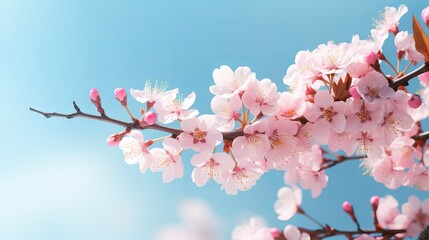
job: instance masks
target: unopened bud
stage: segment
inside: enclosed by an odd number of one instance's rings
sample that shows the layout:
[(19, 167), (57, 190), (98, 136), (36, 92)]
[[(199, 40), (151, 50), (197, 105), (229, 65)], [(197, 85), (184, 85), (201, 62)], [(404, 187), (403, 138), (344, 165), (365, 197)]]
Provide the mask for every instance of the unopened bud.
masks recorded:
[(152, 124), (156, 123), (157, 117), (156, 113), (151, 111), (145, 114), (143, 119), (145, 123), (149, 125), (154, 125)]
[(90, 93), (89, 95), (92, 102), (96, 102), (100, 100), (100, 96), (98, 90), (95, 88), (91, 88)]
[(269, 229), (272, 237), (276, 238), (280, 237), (280, 233), (281, 234), (279, 230), (275, 228), (271, 228)]
[(350, 202), (346, 201), (345, 201), (342, 206), (343, 210), (350, 215), (352, 212), (353, 214), (353, 207)]
[(429, 28), (429, 7), (425, 7), (427, 8), (423, 9), (421, 15), (423, 20), (428, 28)]
[(123, 134), (112, 134), (114, 135), (110, 135), (107, 139), (106, 142), (109, 146), (113, 147), (118, 146), (123, 137)]
[(116, 98), (121, 104), (121, 105), (126, 106), (127, 106), (127, 94), (125, 90), (126, 89), (120, 88), (116, 88), (114, 92), (114, 94)]
[(101, 103), (101, 99), (98, 90), (95, 88), (91, 88), (89, 96), (90, 96), (91, 101), (95, 106), (96, 107), (98, 112), (103, 116), (105, 116), (104, 108), (103, 110)]
[(355, 99), (361, 99), (361, 97), (358, 92), (356, 88), (356, 86), (352, 86), (349, 88), (349, 92), (351, 96)]
[(421, 97), (419, 95), (415, 94), (414, 93), (408, 101), (408, 104), (410, 107), (416, 109), (414, 108), (419, 108), (421, 106), (422, 102)]
[(379, 196), (372, 196), (370, 200), (371, 205), (377, 207), (378, 207), (380, 197), (379, 199)]

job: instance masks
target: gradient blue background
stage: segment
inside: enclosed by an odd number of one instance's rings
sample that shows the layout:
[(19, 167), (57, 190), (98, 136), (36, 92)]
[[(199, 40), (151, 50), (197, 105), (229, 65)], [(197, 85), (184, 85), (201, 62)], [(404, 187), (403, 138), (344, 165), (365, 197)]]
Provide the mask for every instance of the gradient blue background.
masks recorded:
[[(0, 223), (0, 239), (152, 239), (157, 230), (167, 224), (178, 221), (176, 213), (177, 203), (188, 198), (201, 198), (208, 202), (221, 219), (221, 237), (228, 240), (232, 228), (248, 216), (255, 215), (263, 216), (271, 226), (281, 227), (290, 224), (317, 227), (299, 215), (286, 223), (277, 220), (273, 207), (278, 189), (283, 186), (282, 173), (274, 172), (264, 175), (254, 188), (229, 197), (215, 183), (199, 189), (190, 180), (191, 167), (186, 163), (185, 177), (167, 185), (162, 183), (161, 175), (152, 173), (140, 174), (136, 166), (125, 165), (120, 149), (108, 147), (105, 143), (106, 137), (123, 129), (113, 125), (81, 119), (46, 119), (28, 110), (30, 106), (47, 111), (73, 112), (71, 102), (75, 99), (83, 111), (96, 112), (88, 99), (89, 88), (99, 88), (107, 112), (110, 116), (127, 120), (126, 114), (113, 97), (115, 87), (142, 88), (147, 79), (168, 82), (172, 88), (177, 86), (185, 95), (194, 90), (197, 94), (196, 108), (202, 113), (210, 113), (209, 105), (212, 95), (207, 91), (212, 82), (212, 70), (224, 64), (234, 68), (244, 65), (250, 66), (260, 79), (267, 77), (278, 83), (280, 90), (285, 90), (282, 80), (288, 66), (294, 62), (295, 55), (299, 50), (314, 49), (319, 43), (349, 41), (354, 33), (366, 39), (372, 26), (373, 20), (386, 5), (398, 6), (403, 2), (409, 6), (409, 12), (401, 22), (400, 29), (410, 29), (411, 12), (418, 16), (426, 1), (305, 1), (135, 1), (36, 1), (2, 0), (0, 4), (0, 54), (1, 108)], [(403, 204), (411, 194), (427, 199), (427, 193), (408, 188), (390, 191), (362, 172), (357, 162), (344, 164), (329, 170), (329, 185), (318, 199), (312, 199), (308, 192), (304, 192), (303, 208), (316, 218), (335, 227), (353, 229), (351, 221), (341, 210), (342, 202), (349, 199), (354, 205), (363, 227), (371, 227), (371, 214), (368, 202), (372, 195), (392, 194)], [(132, 109), (137, 113), (140, 106), (130, 99)], [(154, 132), (146, 132), (145, 138), (160, 136)], [(184, 162), (189, 162), (191, 154), (184, 154)]]

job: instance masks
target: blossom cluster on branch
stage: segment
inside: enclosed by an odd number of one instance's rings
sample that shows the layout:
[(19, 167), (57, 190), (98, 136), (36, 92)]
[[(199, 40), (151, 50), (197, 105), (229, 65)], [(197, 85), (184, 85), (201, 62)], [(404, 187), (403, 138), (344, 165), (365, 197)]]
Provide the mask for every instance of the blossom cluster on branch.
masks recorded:
[[(361, 159), (363, 168), (376, 180), (392, 190), (402, 186), (416, 187), (424, 191), (429, 190), (429, 151), (425, 142), (429, 134), (424, 133), (420, 121), (429, 116), (429, 40), (415, 17), (413, 17), (413, 34), (399, 29), (399, 21), (408, 10), (404, 4), (397, 8), (387, 6), (371, 33), (371, 38), (365, 40), (356, 35), (349, 42), (320, 44), (316, 49), (298, 52), (294, 64), (289, 67), (283, 81), (288, 87), (288, 91), (279, 92), (276, 83), (267, 78), (260, 78), (248, 67), (239, 67), (234, 70), (227, 66), (221, 66), (213, 71), (214, 84), (209, 89), (214, 96), (211, 102), (212, 114), (199, 115), (198, 110), (191, 108), (197, 95), (193, 92), (183, 98), (178, 89), (167, 90), (167, 85), (148, 82), (143, 90), (131, 89), (129, 94), (144, 106), (136, 118), (128, 108), (127, 92), (122, 87), (115, 90), (114, 95), (130, 116), (132, 122), (125, 122), (108, 117), (102, 105), (98, 89), (91, 89), (90, 98), (99, 113), (95, 115), (83, 113), (75, 103), (76, 112), (71, 114), (46, 113), (33, 109), (47, 117), (82, 117), (105, 121), (125, 127), (124, 131), (111, 135), (107, 140), (108, 145), (117, 146), (123, 151), (126, 163), (138, 165), (141, 172), (147, 171), (162, 172), (163, 182), (170, 182), (183, 176), (184, 170), (181, 155), (185, 150), (192, 150), (196, 152), (189, 161), (193, 165), (192, 180), (199, 187), (214, 179), (228, 195), (251, 189), (261, 176), (273, 169), (284, 171), (284, 183), (289, 186), (279, 190), (275, 209), (281, 220), (287, 220), (297, 213), (307, 215), (300, 207), (301, 201), (301, 188), (310, 190), (313, 198), (319, 196), (328, 183), (329, 178), (325, 170), (345, 161)], [(375, 239), (371, 234), (399, 238), (416, 236), (429, 220), (428, 200), (423, 201), (421, 209), (416, 207), (421, 201), (411, 196), (409, 202), (404, 205), (400, 214), (393, 196), (386, 196), (373, 204), (375, 231), (362, 231), (359, 226), (356, 233), (338, 231), (326, 225), (320, 224), (321, 230), (313, 231), (287, 226), (282, 233), (259, 225), (253, 220), (247, 228), (252, 230), (235, 232), (252, 232), (256, 238), (233, 234), (233, 239), (297, 239), (322, 238), (341, 234), (353, 239)], [(383, 52), (383, 46), (391, 35), (396, 49), (396, 68)], [(161, 138), (145, 140), (141, 131), (146, 129), (159, 130), (169, 134)], [(418, 93), (412, 93), (406, 88), (408, 81), (418, 75), (423, 87)], [(429, 28), (429, 7), (422, 11), (422, 20)], [(343, 208), (357, 224), (351, 205), (346, 204)], [(417, 70), (409, 72), (410, 66), (422, 64)], [(181, 128), (174, 128), (167, 125), (177, 121)]]

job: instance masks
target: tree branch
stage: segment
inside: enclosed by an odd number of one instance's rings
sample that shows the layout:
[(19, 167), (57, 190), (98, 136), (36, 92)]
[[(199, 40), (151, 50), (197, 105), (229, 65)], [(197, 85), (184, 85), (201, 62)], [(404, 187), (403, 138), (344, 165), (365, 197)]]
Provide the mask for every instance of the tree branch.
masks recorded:
[(417, 76), (425, 72), (429, 71), (429, 62), (427, 62), (425, 63), (417, 69), (410, 73), (390, 83), (389, 86), (395, 90), (397, 90), (399, 86), (406, 86), (408, 85), (408, 81)]
[[(321, 239), (334, 236), (343, 235), (347, 237), (351, 237), (354, 238), (358, 236), (358, 235), (367, 234), (371, 235), (372, 234), (378, 234), (378, 236), (384, 236), (389, 237), (388, 239), (393, 236), (400, 233), (405, 233), (407, 229), (391, 229), (369, 230), (361, 230), (351, 231), (339, 230), (326, 226), (325, 229), (310, 230), (305, 228), (299, 228), (300, 231), (306, 233), (310, 235), (311, 239)], [(286, 238), (282, 233), (280, 237), (274, 238), (277, 240), (286, 240)]]

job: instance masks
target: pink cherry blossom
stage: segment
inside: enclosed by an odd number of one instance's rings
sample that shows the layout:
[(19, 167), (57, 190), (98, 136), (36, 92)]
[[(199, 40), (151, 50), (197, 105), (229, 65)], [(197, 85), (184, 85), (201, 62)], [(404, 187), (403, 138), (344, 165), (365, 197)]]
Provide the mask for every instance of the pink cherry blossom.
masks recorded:
[(283, 92), (282, 94), (281, 92), (279, 99), (277, 103), (278, 107), (275, 115), (282, 118), (289, 119), (293, 119), (302, 116), (306, 108), (306, 103), (305, 103), (303, 98), (301, 97), (296, 96), (288, 92)]
[(384, 105), (380, 102), (374, 102), (371, 104), (366, 103), (364, 100), (360, 99), (348, 98), (346, 102), (345, 110), (346, 118), (347, 116), (346, 127), (347, 131), (353, 132), (360, 131), (368, 131), (377, 128), (383, 119), (383, 110)]
[(394, 225), (395, 217), (399, 215), (399, 211), (398, 207), (399, 205), (398, 201), (392, 196), (390, 195), (386, 195), (386, 196), (379, 199), (379, 202), (378, 207), (376, 213), (377, 218), (381, 227), (386, 228), (390, 228)]
[(284, 228), (283, 233), (286, 239), (301, 240), (309, 240), (311, 239), (308, 233), (302, 232), (295, 226), (291, 225), (288, 225)]
[(301, 152), (299, 157), (298, 164), (293, 167), (288, 169), (285, 173), (284, 177), (285, 183), (295, 187), (299, 183), (303, 189), (310, 189), (313, 198), (314, 198), (320, 195), (322, 191), (327, 185), (329, 178), (324, 172), (325, 171), (320, 171), (323, 160), (322, 152), (319, 146), (315, 145), (311, 148), (311, 151)]
[(267, 120), (267, 128), (265, 132), (270, 142), (270, 148), (266, 155), (266, 159), (270, 168), (281, 169), (285, 170), (289, 164), (293, 164), (290, 162), (297, 160), (299, 155), (297, 151), (297, 141), (294, 136), (297, 132), (298, 128), (298, 124), (294, 122), (284, 119), (277, 120), (272, 117)]
[(384, 40), (388, 38), (388, 34), (391, 33), (395, 34), (399, 32), (398, 27), (399, 21), (402, 16), (408, 11), (408, 8), (404, 5), (402, 5), (397, 9), (393, 7), (389, 7), (387, 6), (382, 14), (381, 18), (382, 19), (374, 21), (376, 22), (376, 29), (371, 32), (373, 37), (373, 38), (377, 39), (382, 42), (384, 42)]
[(387, 188), (392, 189), (396, 189), (401, 186), (406, 173), (403, 168), (396, 168), (393, 161), (392, 157), (386, 154), (383, 154), (382, 158), (377, 160), (372, 160), (375, 162), (371, 170), (371, 174), (377, 182), (383, 183)]
[(119, 147), (123, 152), (125, 159), (126, 164), (134, 164), (139, 163), (140, 170), (143, 174), (152, 162), (152, 154), (148, 150), (145, 144), (143, 135), (141, 132), (133, 130), (127, 136), (123, 138), (119, 144)]
[(183, 166), (180, 155), (183, 149), (179, 142), (175, 139), (171, 138), (167, 138), (163, 140), (163, 149), (159, 148), (150, 149), (153, 156), (153, 160), (150, 166), (151, 170), (155, 172), (163, 171), (162, 176), (164, 182), (167, 183), (172, 181), (177, 178), (183, 178)]
[(408, 172), (405, 178), (404, 179), (404, 185), (407, 186), (415, 186), (419, 189), (423, 191), (428, 191), (429, 189), (429, 171), (423, 164), (419, 163), (413, 166)]
[(429, 199), (422, 201), (418, 198), (414, 196), (410, 196), (407, 203), (402, 205), (402, 214), (400, 215), (405, 215), (409, 222), (407, 229), (407, 235), (415, 237), (420, 233), (429, 222)]
[(422, 10), (421, 16), (423, 20), (429, 29), (429, 7), (426, 7), (426, 8)]
[(334, 98), (330, 95), (328, 91), (323, 90), (317, 92), (314, 98), (314, 104), (311, 104), (307, 110), (304, 115), (308, 120), (314, 123), (314, 128), (318, 130), (313, 132), (313, 135), (315, 139), (322, 143), (326, 143), (328, 134), (331, 129), (335, 131), (340, 133), (344, 131), (346, 124), (346, 119), (344, 113), (345, 102), (339, 101), (334, 101)]
[(220, 125), (219, 130), (226, 131), (230, 131), (234, 129), (236, 120), (239, 120), (240, 116), (240, 112), (239, 111), (242, 105), (240, 97), (236, 94), (227, 99), (217, 96), (214, 97), (211, 102), (211, 109), (215, 114)]
[(313, 52), (307, 51), (299, 51), (295, 57), (295, 64), (292, 64), (287, 70), (286, 76), (283, 78), (283, 82), (290, 87), (292, 92), (296, 94), (301, 95), (299, 93), (303, 90), (302, 86), (309, 85), (313, 84), (314, 81), (321, 76), (320, 71), (314, 68), (312, 64), (312, 59), (314, 59)]
[(410, 107), (416, 109), (414, 108), (419, 108), (421, 106), (422, 102), (422, 100), (419, 95), (415, 94), (413, 94), (410, 99), (409, 98), (408, 104)]
[(241, 93), (246, 88), (248, 81), (256, 79), (256, 75), (252, 72), (250, 68), (246, 67), (239, 67), (233, 72), (230, 67), (224, 65), (219, 68), (213, 71), (213, 78), (216, 85), (210, 86), (210, 92), (216, 95), (221, 97), (228, 98), (233, 95)]
[(265, 154), (267, 153), (270, 148), (270, 141), (267, 135), (264, 133), (266, 129), (266, 121), (258, 121), (251, 125), (248, 125), (243, 129), (244, 135), (240, 136), (234, 139), (232, 145), (234, 156), (238, 158), (243, 159), (247, 157), (249, 158), (254, 162), (261, 162), (264, 158)]
[(405, 59), (408, 60), (416, 62), (420, 62), (424, 61), (424, 56), (416, 50), (415, 43), (414, 39), (412, 34), (408, 34), (408, 32), (406, 31), (400, 31), (395, 37), (395, 45), (397, 49), (398, 55), (400, 58), (402, 54), (405, 54)]
[(247, 88), (242, 97), (243, 103), (255, 117), (260, 113), (266, 115), (270, 115), (275, 113), (277, 106), (277, 101), (279, 97), (279, 93), (277, 92), (277, 88), (276, 84), (269, 79), (265, 78), (260, 81), (254, 80), (250, 80), (248, 83)]
[(214, 147), (220, 144), (223, 137), (220, 131), (217, 130), (216, 119), (212, 116), (206, 115), (202, 115), (197, 118), (195, 117), (185, 120), (181, 121), (181, 127), (183, 131), (179, 136), (179, 140), (182, 145), (185, 149), (190, 148), (196, 151), (201, 152), (207, 152), (212, 151)]
[(168, 85), (162, 82), (159, 86), (157, 80), (154, 85), (153, 87), (151, 83), (152, 82), (148, 81), (147, 81), (143, 90), (139, 90), (133, 89), (130, 90), (131, 95), (139, 102), (144, 103), (149, 102), (152, 106), (159, 101), (164, 98), (170, 99), (175, 97), (178, 92), (178, 88), (171, 90), (167, 90)]
[(274, 205), (275, 210), (278, 215), (278, 219), (281, 220), (286, 221), (293, 217), (296, 213), (298, 208), (300, 205), (302, 200), (302, 196), (301, 189), (297, 188), (296, 188), (283, 187), (279, 189), (277, 196), (277, 200)]
[(255, 164), (247, 159), (236, 159), (237, 164), (232, 171), (228, 173), (227, 179), (222, 187), (228, 195), (236, 195), (238, 192), (238, 190), (243, 191), (249, 190), (251, 188), (255, 185), (257, 180), (261, 177), (262, 171), (259, 166)]
[(384, 75), (376, 71), (372, 71), (367, 74), (355, 84), (356, 89), (359, 94), (366, 102), (371, 103), (379, 99), (386, 99), (394, 95), (394, 89), (390, 88), (388, 82), (384, 76)]
[(184, 120), (192, 118), (198, 115), (198, 110), (193, 109), (189, 109), (195, 101), (196, 96), (194, 92), (191, 92), (185, 99), (177, 98), (176, 97), (177, 94), (173, 94), (163, 98), (158, 102), (154, 105), (155, 109), (158, 114), (158, 120), (162, 123), (168, 124), (178, 119), (180, 120)]
[(271, 229), (267, 227), (266, 226), (262, 219), (256, 218), (255, 217), (250, 219), (249, 223), (245, 223), (239, 226), (235, 227), (232, 233), (232, 240), (274, 240), (274, 237), (272, 236)]
[(429, 72), (424, 72), (426, 73), (423, 73), (419, 75), (418, 76), (419, 79), (422, 84), (427, 87), (428, 85), (429, 87)]
[(194, 155), (191, 159), (191, 164), (195, 167), (192, 173), (192, 179), (195, 184), (200, 187), (206, 184), (208, 180), (212, 179), (220, 184), (224, 184), (229, 172), (233, 170), (235, 164), (231, 156), (223, 152), (214, 153), (208, 152)]
[(350, 44), (346, 43), (335, 44), (332, 42), (328, 42), (327, 44), (323, 44), (319, 45), (317, 49), (314, 51), (313, 55), (314, 57), (312, 62), (314, 67), (322, 73), (325, 74), (340, 73), (344, 71), (347, 66), (351, 63), (353, 55), (353, 51), (350, 51)]

